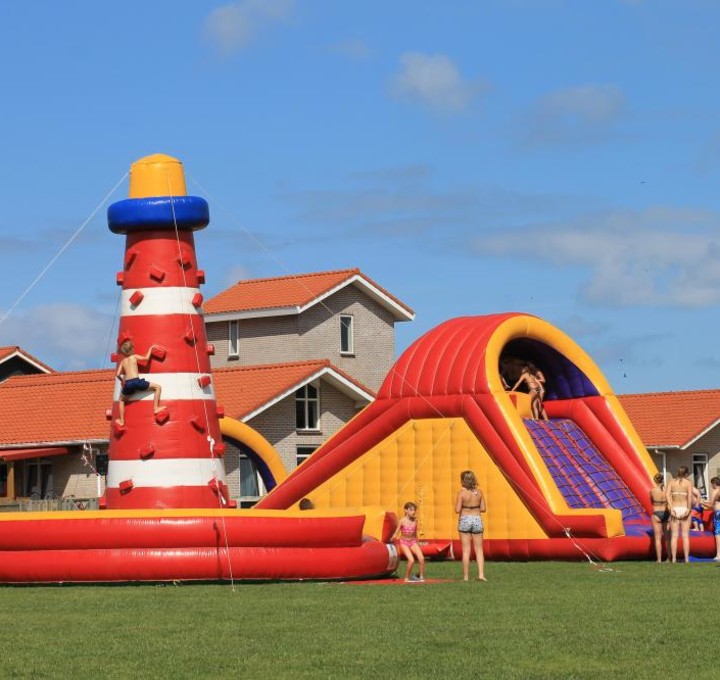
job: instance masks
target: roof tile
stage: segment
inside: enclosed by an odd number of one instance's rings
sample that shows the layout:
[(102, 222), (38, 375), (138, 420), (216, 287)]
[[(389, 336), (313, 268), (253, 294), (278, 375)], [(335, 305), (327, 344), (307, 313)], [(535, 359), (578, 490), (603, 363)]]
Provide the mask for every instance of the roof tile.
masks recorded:
[[(0, 385), (0, 447), (5, 446), (109, 439), (110, 426), (105, 416), (106, 410), (112, 406), (115, 369), (89, 371), (14, 376)], [(219, 368), (213, 371), (217, 401), (230, 417), (241, 418), (266, 404), (325, 368), (330, 368), (363, 391), (373, 394), (370, 390), (325, 360), (316, 360), (291, 363)]]
[(240, 281), (207, 301), (204, 305), (204, 313), (209, 314), (243, 312), (305, 306), (356, 276), (361, 277), (401, 307), (411, 313), (411, 309), (356, 268), (350, 269)]
[(720, 418), (720, 390), (699, 390), (695, 391), (661, 392), (642, 394), (617, 395), (619, 400), (646, 447), (661, 446), (674, 446), (681, 447), (686, 445)]
[(46, 364), (18, 346), (4, 346), (0, 348), (0, 363), (15, 353), (17, 353), (23, 357), (36, 364), (49, 372), (54, 372), (54, 370)]

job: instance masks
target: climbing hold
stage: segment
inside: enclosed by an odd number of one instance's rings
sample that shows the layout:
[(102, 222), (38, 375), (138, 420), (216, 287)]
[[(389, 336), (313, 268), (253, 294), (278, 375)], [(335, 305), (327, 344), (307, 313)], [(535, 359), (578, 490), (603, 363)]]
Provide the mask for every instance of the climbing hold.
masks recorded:
[(139, 457), (142, 459), (146, 459), (154, 455), (155, 451), (155, 447), (152, 443), (148, 443), (141, 447), (138, 451)]
[(149, 273), (150, 277), (160, 282), (164, 279), (166, 274), (165, 271), (156, 265), (152, 264), (149, 269)]
[(164, 360), (167, 353), (167, 351), (164, 347), (159, 345), (154, 345), (151, 351), (151, 357), (160, 361)]

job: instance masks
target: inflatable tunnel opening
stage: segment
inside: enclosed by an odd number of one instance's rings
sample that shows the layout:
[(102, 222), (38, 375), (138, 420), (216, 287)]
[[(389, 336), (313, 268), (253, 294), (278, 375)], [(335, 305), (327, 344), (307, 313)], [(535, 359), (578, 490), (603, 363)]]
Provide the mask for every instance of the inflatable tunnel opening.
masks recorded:
[[(240, 473), (241, 479), (253, 478), (255, 472), (259, 475), (268, 492), (275, 488), (277, 483), (269, 467), (266, 463), (251, 447), (244, 443), (231, 437), (225, 436), (225, 440), (237, 449), (240, 455), (238, 463), (241, 468)], [(243, 455), (249, 464), (252, 470), (242, 470)]]
[(540, 341), (529, 338), (517, 338), (507, 343), (501, 352), (500, 361), (501, 371), (506, 372), (505, 379), (512, 384), (518, 379), (523, 363), (532, 362), (544, 373), (546, 379), (545, 392), (545, 401), (579, 398), (591, 396), (598, 396), (598, 391), (590, 380), (576, 364), (552, 347)]

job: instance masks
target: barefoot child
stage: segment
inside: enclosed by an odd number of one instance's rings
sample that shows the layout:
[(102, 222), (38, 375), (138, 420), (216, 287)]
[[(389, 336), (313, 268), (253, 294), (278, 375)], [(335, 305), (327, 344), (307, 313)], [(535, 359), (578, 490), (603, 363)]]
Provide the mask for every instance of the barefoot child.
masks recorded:
[(161, 409), (159, 405), (161, 393), (161, 386), (143, 379), (139, 377), (138, 361), (148, 361), (156, 345), (152, 345), (144, 356), (134, 353), (134, 346), (131, 340), (125, 340), (120, 347), (120, 351), (125, 357), (118, 366), (115, 377), (120, 381), (122, 386), (119, 402), (119, 418), (115, 421), (120, 427), (124, 426), (125, 403), (128, 396), (141, 391), (152, 391), (154, 396), (154, 413), (157, 414)]
[[(416, 517), (417, 507), (415, 503), (411, 502), (407, 502), (404, 506), (405, 515), (400, 521), (398, 531), (400, 536), (399, 541), (400, 547), (407, 561), (407, 565), (405, 575), (405, 582), (425, 582), (424, 576), (425, 564), (424, 557), (419, 545), (417, 535), (417, 521)], [(416, 559), (418, 563), (418, 577), (411, 576)]]
[(691, 515), (691, 531), (704, 531), (703, 515), (704, 507), (702, 503), (702, 499), (698, 491), (696, 498), (697, 504), (692, 506)]
[(703, 502), (705, 507), (713, 510), (713, 531), (716, 543), (716, 552), (715, 561), (720, 561), (720, 477), (715, 476), (710, 480), (711, 486), (711, 492), (707, 501)]
[(545, 378), (543, 374), (534, 364), (527, 362), (523, 367), (522, 371), (519, 378), (511, 390), (515, 391), (524, 381), (531, 396), (531, 410), (534, 419), (539, 420), (539, 419), (548, 420), (543, 404), (545, 393), (544, 385), (545, 383)]

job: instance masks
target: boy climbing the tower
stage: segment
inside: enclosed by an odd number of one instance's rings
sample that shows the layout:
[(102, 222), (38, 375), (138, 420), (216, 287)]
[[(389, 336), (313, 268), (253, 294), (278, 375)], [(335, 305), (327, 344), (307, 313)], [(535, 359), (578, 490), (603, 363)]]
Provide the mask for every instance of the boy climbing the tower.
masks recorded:
[(125, 403), (128, 397), (136, 392), (153, 391), (154, 413), (157, 414), (161, 409), (159, 405), (161, 394), (161, 386), (139, 377), (138, 361), (149, 361), (153, 350), (156, 346), (152, 345), (144, 356), (134, 353), (134, 346), (131, 340), (124, 340), (120, 346), (119, 350), (125, 357), (118, 366), (115, 377), (121, 382), (121, 393), (119, 401), (119, 416), (115, 421), (119, 427), (124, 427)]

